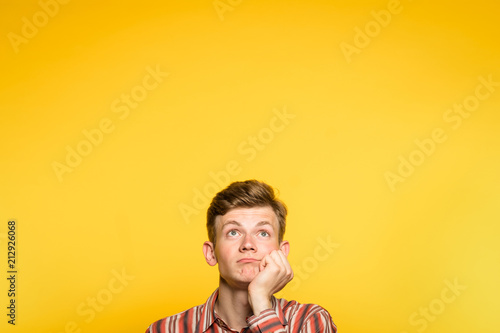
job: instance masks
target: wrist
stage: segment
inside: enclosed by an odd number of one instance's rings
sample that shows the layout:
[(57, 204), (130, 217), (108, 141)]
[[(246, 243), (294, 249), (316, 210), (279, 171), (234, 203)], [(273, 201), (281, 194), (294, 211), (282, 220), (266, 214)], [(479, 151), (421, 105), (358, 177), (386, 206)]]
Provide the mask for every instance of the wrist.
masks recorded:
[(249, 302), (252, 309), (253, 313), (255, 316), (259, 316), (262, 311), (269, 309), (272, 307), (271, 298), (264, 295), (250, 295), (249, 293)]

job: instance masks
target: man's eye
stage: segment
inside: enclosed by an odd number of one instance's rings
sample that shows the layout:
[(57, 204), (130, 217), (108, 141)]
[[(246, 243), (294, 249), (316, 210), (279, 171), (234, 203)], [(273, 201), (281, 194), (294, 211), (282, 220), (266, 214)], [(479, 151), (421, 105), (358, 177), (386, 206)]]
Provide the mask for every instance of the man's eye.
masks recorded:
[(231, 236), (236, 236), (238, 233), (234, 230), (232, 230), (228, 232), (228, 235)]
[(264, 237), (268, 237), (269, 235), (270, 234), (266, 231), (262, 231), (261, 230), (260, 235)]

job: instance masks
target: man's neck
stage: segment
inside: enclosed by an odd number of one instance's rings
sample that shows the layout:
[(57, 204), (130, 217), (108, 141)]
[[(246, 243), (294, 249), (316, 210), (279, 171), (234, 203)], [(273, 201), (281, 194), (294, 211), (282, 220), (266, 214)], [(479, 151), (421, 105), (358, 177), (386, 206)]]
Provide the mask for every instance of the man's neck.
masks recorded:
[(248, 290), (244, 289), (237, 289), (230, 287), (221, 277), (219, 285), (219, 293), (215, 309), (217, 313), (226, 324), (232, 329), (238, 331), (247, 326), (246, 318), (254, 314), (248, 300)]

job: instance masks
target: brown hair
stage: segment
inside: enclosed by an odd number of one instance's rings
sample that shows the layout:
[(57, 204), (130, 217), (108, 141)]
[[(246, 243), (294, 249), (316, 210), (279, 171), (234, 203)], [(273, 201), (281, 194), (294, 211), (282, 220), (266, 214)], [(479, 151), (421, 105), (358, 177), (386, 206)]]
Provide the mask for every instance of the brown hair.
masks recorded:
[(270, 206), (276, 214), (279, 225), (279, 230), (278, 237), (280, 244), (283, 239), (285, 231), (287, 210), (286, 206), (282, 201), (278, 199), (272, 187), (265, 183), (257, 180), (249, 180), (245, 181), (232, 182), (228, 187), (216, 194), (211, 203), (207, 211), (207, 228), (209, 239), (215, 246), (216, 232), (215, 220), (218, 215), (224, 215), (233, 208), (246, 208)]

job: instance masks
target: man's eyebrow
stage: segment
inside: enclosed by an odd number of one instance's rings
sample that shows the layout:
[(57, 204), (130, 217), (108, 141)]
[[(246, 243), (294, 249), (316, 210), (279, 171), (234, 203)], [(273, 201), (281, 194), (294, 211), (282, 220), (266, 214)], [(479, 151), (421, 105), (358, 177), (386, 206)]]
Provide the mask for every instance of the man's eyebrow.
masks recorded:
[(229, 221), (225, 221), (222, 225), (222, 227), (223, 229), (226, 225), (233, 224), (238, 226), (242, 226), (241, 225), (238, 221), (234, 220), (227, 220)]
[[(227, 220), (229, 221), (225, 221), (222, 225), (222, 229), (223, 228), (228, 225), (232, 224), (238, 226), (242, 226), (240, 225), (242, 224), (235, 220)], [(257, 227), (265, 225), (268, 225), (272, 226), (272, 224), (268, 221), (261, 221), (256, 224)]]
[(256, 226), (268, 225), (272, 226), (272, 224), (270, 222), (266, 221), (262, 221), (258, 223), (257, 224)]

